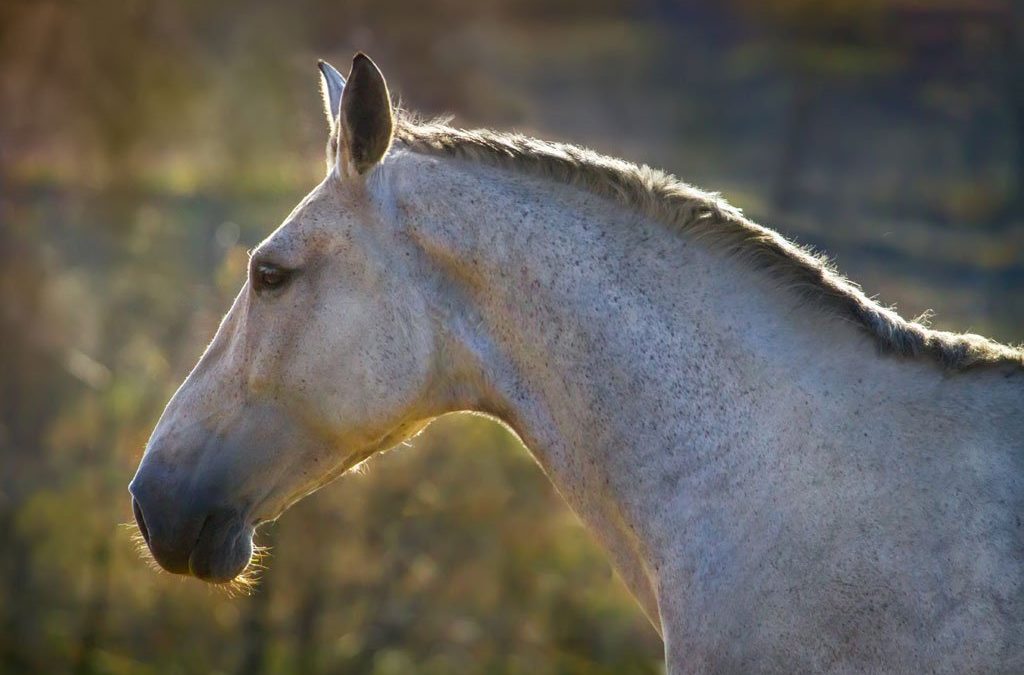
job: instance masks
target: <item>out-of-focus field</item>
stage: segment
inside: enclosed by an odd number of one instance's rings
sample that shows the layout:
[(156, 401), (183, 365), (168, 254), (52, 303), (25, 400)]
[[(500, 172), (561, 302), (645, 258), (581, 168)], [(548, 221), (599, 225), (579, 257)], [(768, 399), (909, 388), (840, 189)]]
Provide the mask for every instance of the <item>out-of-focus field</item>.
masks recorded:
[(765, 2), (448, 0), (435, 3), (303, 0), (291, 3), (11, 0), (0, 8), (0, 621), (0, 672), (217, 673), (659, 673), (661, 642), (589, 539), (524, 450), (498, 426), (471, 417), (447, 417), (408, 448), (385, 455), (294, 508), (259, 536), (274, 549), (256, 594), (237, 598), (148, 569), (132, 549), (127, 485), (163, 404), (193, 364), (245, 277), (246, 250), (272, 230), (322, 174), (325, 132), (314, 59), (324, 56), (344, 70), (353, 51), (363, 48), (379, 62), (404, 105), (428, 114), (454, 113), (458, 124), (514, 128), (664, 167), (702, 187), (717, 190), (762, 222), (833, 254), (845, 272), (909, 316), (933, 309), (938, 327), (981, 332), (1006, 341), (1024, 340), (1024, 55), (1021, 8), (1010, 0), (769, 0)]

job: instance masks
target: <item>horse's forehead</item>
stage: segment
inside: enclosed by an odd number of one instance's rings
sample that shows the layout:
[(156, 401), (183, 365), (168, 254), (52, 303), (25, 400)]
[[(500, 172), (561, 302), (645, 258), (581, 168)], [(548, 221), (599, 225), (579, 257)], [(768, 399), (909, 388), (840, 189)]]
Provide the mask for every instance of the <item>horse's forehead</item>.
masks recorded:
[(298, 223), (294, 228), (282, 228), (268, 243), (268, 248), (281, 253), (306, 256), (328, 250), (338, 238), (338, 234), (323, 226)]
[(274, 231), (259, 248), (265, 251), (275, 251), (285, 253), (296, 253), (326, 249), (335, 242), (348, 236), (351, 219), (345, 216), (349, 212), (342, 203), (323, 186), (319, 186), (298, 204), (278, 229)]

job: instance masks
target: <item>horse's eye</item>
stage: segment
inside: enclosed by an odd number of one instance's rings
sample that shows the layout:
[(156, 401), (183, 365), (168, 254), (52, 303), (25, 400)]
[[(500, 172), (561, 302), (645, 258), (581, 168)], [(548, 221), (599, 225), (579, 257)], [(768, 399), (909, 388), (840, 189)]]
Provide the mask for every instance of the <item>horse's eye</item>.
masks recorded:
[(290, 271), (268, 263), (260, 263), (254, 266), (252, 277), (252, 282), (254, 290), (259, 292), (277, 289), (283, 287), (290, 277)]

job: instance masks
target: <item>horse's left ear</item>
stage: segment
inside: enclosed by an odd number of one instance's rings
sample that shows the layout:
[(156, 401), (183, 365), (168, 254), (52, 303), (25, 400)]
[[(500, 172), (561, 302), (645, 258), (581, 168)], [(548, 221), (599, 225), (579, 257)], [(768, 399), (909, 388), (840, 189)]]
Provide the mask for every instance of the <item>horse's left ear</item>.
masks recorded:
[(320, 59), (318, 65), (322, 76), (321, 83), (321, 91), (323, 98), (324, 109), (331, 132), (333, 133), (339, 116), (342, 93), (346, 83), (345, 78), (332, 65)]
[(338, 164), (359, 174), (365, 174), (383, 158), (391, 144), (394, 124), (390, 97), (384, 77), (371, 59), (362, 53), (356, 53), (350, 72), (341, 92), (339, 116), (340, 123)]

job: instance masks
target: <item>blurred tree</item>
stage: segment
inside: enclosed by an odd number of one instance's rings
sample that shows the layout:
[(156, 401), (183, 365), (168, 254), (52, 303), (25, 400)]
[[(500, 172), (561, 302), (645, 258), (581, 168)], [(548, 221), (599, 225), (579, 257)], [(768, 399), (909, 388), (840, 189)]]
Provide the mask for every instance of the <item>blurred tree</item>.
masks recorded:
[[(247, 600), (241, 635), (243, 656), (237, 671), (241, 675), (261, 675), (269, 671), (268, 654), (273, 633), (269, 610), (274, 586), (271, 575), (265, 575), (259, 587), (255, 588)], [(269, 542), (269, 537), (264, 533), (264, 540)]]
[(1005, 31), (1005, 77), (1008, 101), (1013, 120), (1013, 131), (1016, 139), (1015, 154), (1015, 180), (1011, 187), (1011, 198), (1006, 214), (1007, 219), (1018, 219), (1024, 211), (1024, 6), (1019, 2), (1010, 2), (1006, 20), (1003, 24)]
[(768, 2), (737, 0), (740, 9), (778, 28), (771, 33), (772, 40), (771, 51), (781, 56), (783, 66), (792, 78), (790, 101), (781, 136), (781, 144), (773, 191), (773, 207), (782, 214), (791, 211), (803, 200), (800, 191), (801, 178), (813, 143), (815, 103), (823, 86), (833, 86), (843, 79), (861, 77), (891, 66), (893, 60), (884, 23), (888, 0), (870, 0), (862, 2), (843, 0), (775, 0)]

